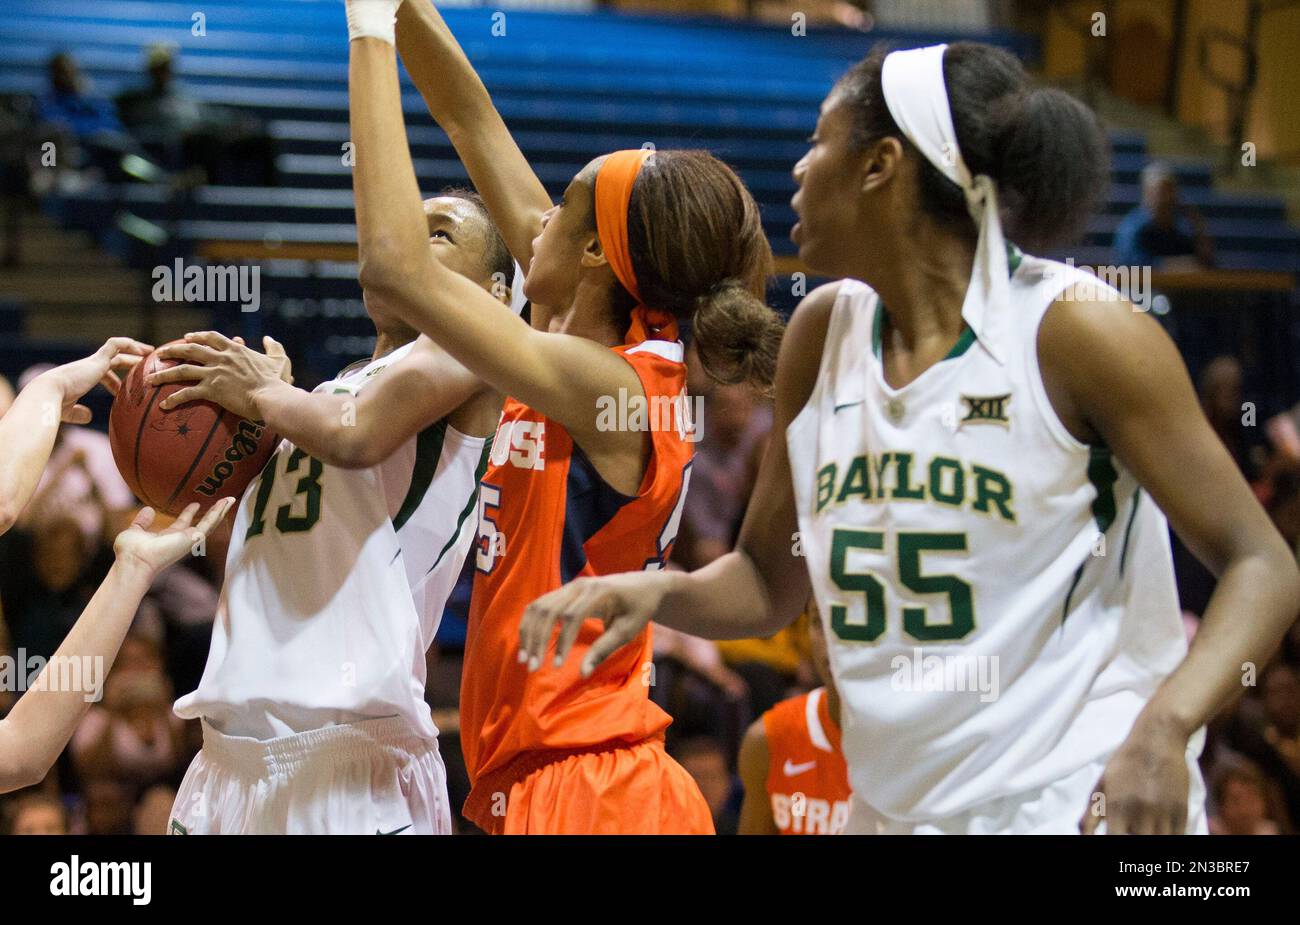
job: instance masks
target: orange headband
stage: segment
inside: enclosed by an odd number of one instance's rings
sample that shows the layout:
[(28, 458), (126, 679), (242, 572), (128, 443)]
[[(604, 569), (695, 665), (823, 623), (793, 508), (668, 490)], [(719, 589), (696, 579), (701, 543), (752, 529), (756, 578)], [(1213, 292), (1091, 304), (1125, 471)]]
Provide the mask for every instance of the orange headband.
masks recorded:
[(643, 165), (654, 152), (650, 149), (630, 149), (614, 152), (606, 157), (597, 173), (595, 184), (595, 207), (597, 231), (605, 256), (617, 279), (637, 302), (627, 340), (633, 344), (649, 338), (677, 340), (677, 328), (671, 313), (646, 308), (640, 293), (629, 253), (627, 221), (631, 192)]

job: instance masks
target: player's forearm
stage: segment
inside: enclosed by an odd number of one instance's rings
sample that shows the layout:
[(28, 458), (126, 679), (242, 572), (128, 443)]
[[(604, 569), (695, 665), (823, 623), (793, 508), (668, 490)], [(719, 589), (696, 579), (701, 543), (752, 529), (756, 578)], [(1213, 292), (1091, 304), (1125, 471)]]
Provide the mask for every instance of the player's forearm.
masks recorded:
[(53, 449), (61, 419), (62, 391), (46, 376), (35, 379), (22, 391), (0, 421), (0, 453), (4, 454), (0, 466), (0, 534), (10, 529), (30, 502)]
[(362, 287), (405, 323), (430, 337), (461, 363), (499, 391), (526, 400), (540, 392), (546, 397), (560, 391), (561, 372), (538, 359), (538, 349), (528, 346), (535, 333), (508, 308), (471, 281), (436, 262), (428, 251), (427, 226), (405, 136), (393, 48), (370, 38), (352, 42), (349, 101), (357, 161), (353, 171), (361, 260), (360, 275)]
[(407, 279), (417, 286), (429, 283), (426, 268), (433, 262), (429, 253), (427, 224), (422, 207), (418, 183), (411, 160), (402, 113), (394, 49), (385, 42), (369, 37), (350, 42), (349, 101), (351, 132), (356, 154), (353, 176), (360, 264), (359, 271), (363, 288), (387, 294), (395, 289), (404, 292)]
[(669, 583), (653, 621), (705, 639), (737, 639), (771, 635), (783, 625), (776, 620), (763, 583), (751, 559), (742, 551), (736, 550), (693, 572), (665, 572), (664, 579)]
[(479, 77), (436, 9), (428, 0), (407, 0), (398, 12), (397, 43), (401, 58), (431, 113), (449, 137), (476, 190), (481, 194), (512, 255), (525, 269), (530, 265), (532, 240), (540, 230), (541, 215), (552, 206), (550, 198), (509, 131)]
[(116, 561), (55, 655), (2, 723), (4, 727), (0, 742), (5, 754), (0, 759), (0, 792), (31, 785), (42, 779), (66, 745), (93, 699), (97, 699), (123, 640), (154, 577), (150, 571), (139, 566)]
[(436, 122), (449, 134), (474, 131), (486, 127), (483, 123), (491, 120), (500, 121), (486, 88), (438, 11), (429, 0), (406, 0), (398, 10), (396, 35), (398, 51), (407, 70)]
[(1255, 683), (1269, 658), (1300, 611), (1300, 571), (1279, 537), (1275, 543), (1270, 540), (1267, 547), (1233, 562), (1223, 571), (1187, 657), (1160, 687), (1139, 718), (1138, 725), (1171, 730), (1178, 735), (1189, 736), (1242, 693), (1246, 685)]
[(358, 457), (361, 440), (355, 439), (357, 427), (356, 397), (351, 395), (329, 395), (310, 393), (278, 380), (254, 393), (253, 400), (259, 416), (268, 429), (289, 441), (323, 463), (346, 468), (361, 468), (366, 463)]

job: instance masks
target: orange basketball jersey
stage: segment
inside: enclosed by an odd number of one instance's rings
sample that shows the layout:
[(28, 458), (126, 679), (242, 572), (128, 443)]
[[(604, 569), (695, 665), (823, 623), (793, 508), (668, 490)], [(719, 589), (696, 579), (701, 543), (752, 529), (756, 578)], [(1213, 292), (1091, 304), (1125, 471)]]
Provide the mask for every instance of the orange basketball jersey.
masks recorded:
[(763, 719), (770, 759), (767, 781), (767, 788), (776, 825), (781, 835), (818, 835), (839, 834), (847, 823), (851, 793), (846, 763), (840, 748), (840, 731), (837, 721), (830, 715), (824, 688), (818, 688), (807, 694), (782, 701), (764, 714)]
[(461, 740), (473, 788), (465, 808), (466, 816), (488, 831), (503, 809), (491, 801), (509, 789), (509, 781), (559, 752), (589, 750), (632, 744), (662, 734), (672, 719), (649, 699), (653, 652), (649, 630), (607, 659), (590, 679), (581, 679), (578, 668), (587, 648), (604, 629), (600, 621), (587, 621), (563, 667), (553, 668), (554, 637), (548, 648), (543, 669), (531, 674), (517, 661), (521, 616), (528, 603), (578, 577), (663, 568), (676, 535), (689, 482), (694, 436), (686, 409), (685, 369), (681, 342), (649, 340), (614, 349), (634, 367), (646, 396), (612, 395), (609, 406), (592, 410), (605, 415), (608, 426), (649, 429), (653, 446), (638, 494), (624, 496), (607, 485), (561, 424), (512, 399), (506, 403), (479, 493), (479, 534), (461, 694)]

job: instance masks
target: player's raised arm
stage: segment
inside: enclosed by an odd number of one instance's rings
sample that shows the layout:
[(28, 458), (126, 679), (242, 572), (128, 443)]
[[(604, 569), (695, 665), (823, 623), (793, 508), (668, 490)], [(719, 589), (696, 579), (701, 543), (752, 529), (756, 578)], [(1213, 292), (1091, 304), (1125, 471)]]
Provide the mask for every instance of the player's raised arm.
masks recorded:
[(19, 395), (0, 421), (0, 498), (0, 535), (12, 528), (31, 499), (52, 451), (59, 426), (64, 421), (84, 424), (90, 421), (90, 410), (76, 402), (97, 384), (102, 384), (115, 394), (119, 382), (114, 370), (128, 368), (150, 352), (151, 347), (126, 337), (109, 339), (98, 351), (88, 357), (51, 369), (34, 379)]
[[(235, 503), (232, 497), (216, 502), (196, 526), (192, 522), (199, 505), (191, 504), (168, 528), (152, 533), (148, 529), (155, 515), (151, 508), (142, 509), (129, 529), (118, 536), (114, 546), (115, 562), (80, 617), (51, 660), (4, 720), (0, 720), (0, 793), (39, 783), (53, 765), (102, 685), (143, 598), (159, 571), (193, 551)], [(71, 659), (92, 667), (92, 676), (73, 689), (61, 689), (54, 679), (71, 674), (62, 672), (60, 665)]]
[(735, 550), (694, 572), (640, 572), (577, 580), (538, 599), (527, 608), (521, 625), (519, 659), (538, 669), (556, 624), (561, 628), (555, 658), (557, 666), (565, 659), (585, 618), (603, 619), (607, 630), (590, 646), (580, 669), (589, 676), (607, 656), (631, 640), (651, 621), (705, 638), (732, 639), (771, 635), (797, 618), (809, 596), (809, 579), (803, 559), (794, 553), (798, 524), (785, 431), (812, 394), (838, 283), (820, 287), (804, 299), (792, 317), (778, 358), (773, 435), (766, 448)]
[[(1191, 735), (1241, 692), (1243, 665), (1264, 664), (1300, 610), (1300, 574), (1293, 558), (1203, 414), (1176, 348), (1159, 325), (1124, 302), (1061, 299), (1048, 311), (1039, 334), (1039, 352), (1044, 381), (1063, 420), (1077, 436), (1103, 441), (1146, 489), (1188, 547), (1219, 579), (1188, 655), (1147, 704), (1127, 740), (1110, 760), (1098, 790), (1106, 794), (1108, 832), (1182, 832), (1188, 791), (1185, 752)], [(1087, 814), (1086, 827), (1095, 827), (1100, 817)]]
[[(428, 247), (426, 222), (405, 133), (394, 47), (375, 30), (352, 31), (349, 79), (349, 103), (356, 162), (353, 172), (363, 288), (411, 326), (427, 335), (490, 385), (566, 425), (579, 443), (641, 438), (639, 434), (597, 432), (597, 399), (626, 388), (628, 394), (644, 394), (633, 367), (594, 339), (535, 331), (493, 296), (433, 258)], [(350, 26), (357, 7), (394, 6), (393, 0), (349, 0)]]
[(526, 271), (532, 261), (532, 240), (540, 233), (542, 216), (551, 206), (550, 198), (514, 140), (469, 60), (431, 0), (405, 0), (397, 14), (396, 45), (406, 68), (436, 122), (447, 133), (475, 188), (483, 197), (512, 255)]

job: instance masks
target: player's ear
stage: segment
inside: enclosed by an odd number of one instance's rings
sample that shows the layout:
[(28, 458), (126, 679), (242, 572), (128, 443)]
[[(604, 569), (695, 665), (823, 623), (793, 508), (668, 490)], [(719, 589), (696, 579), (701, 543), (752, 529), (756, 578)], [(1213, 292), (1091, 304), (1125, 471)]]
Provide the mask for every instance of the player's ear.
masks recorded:
[(591, 236), (587, 241), (584, 246), (581, 258), (581, 266), (585, 268), (594, 268), (607, 265), (608, 262), (598, 236), (593, 232)]
[(861, 190), (865, 193), (878, 191), (888, 184), (896, 175), (904, 155), (903, 146), (899, 139), (893, 136), (885, 136), (869, 146), (862, 156), (860, 162)]

